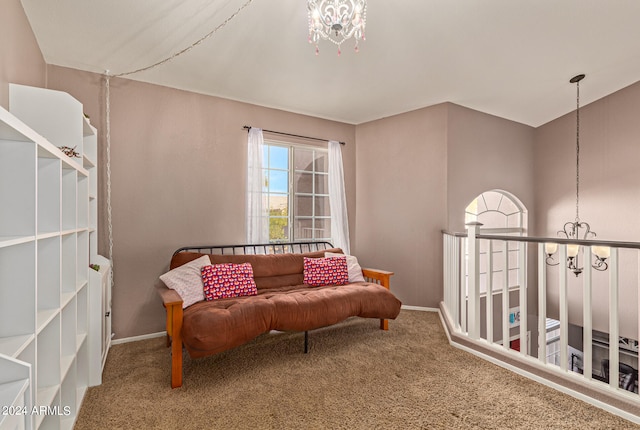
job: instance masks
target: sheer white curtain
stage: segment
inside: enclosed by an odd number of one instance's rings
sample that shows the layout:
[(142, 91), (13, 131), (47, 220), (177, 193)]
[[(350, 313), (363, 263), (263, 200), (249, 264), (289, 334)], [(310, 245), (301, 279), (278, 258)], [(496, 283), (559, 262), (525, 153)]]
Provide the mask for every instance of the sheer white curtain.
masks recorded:
[(336, 141), (329, 141), (328, 148), (329, 169), (328, 170), (329, 194), (331, 217), (331, 228), (333, 245), (342, 249), (345, 254), (350, 254), (349, 232), (345, 189), (342, 156), (340, 143)]
[(248, 244), (263, 243), (269, 243), (269, 238), (268, 225), (267, 208), (264, 202), (262, 191), (263, 185), (263, 175), (262, 164), (264, 144), (262, 129), (251, 127), (248, 133), (248, 157), (247, 180), (247, 194), (246, 239)]

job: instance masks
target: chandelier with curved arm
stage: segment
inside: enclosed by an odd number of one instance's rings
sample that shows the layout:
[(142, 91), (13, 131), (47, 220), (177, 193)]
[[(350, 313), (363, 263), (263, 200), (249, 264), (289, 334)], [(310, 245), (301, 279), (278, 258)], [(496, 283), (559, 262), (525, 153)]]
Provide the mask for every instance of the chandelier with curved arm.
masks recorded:
[(309, 42), (315, 44), (317, 56), (319, 53), (319, 48), (318, 43), (320, 39), (328, 40), (338, 46), (338, 55), (341, 55), (341, 44), (352, 37), (355, 39), (355, 52), (359, 51), (358, 40), (365, 40), (364, 32), (366, 24), (366, 12), (367, 4), (366, 0), (308, 0)]
[[(563, 229), (557, 232), (558, 237), (569, 239), (588, 240), (596, 237), (596, 233), (592, 231), (588, 223), (580, 220), (579, 209), (580, 167), (580, 112), (579, 83), (585, 77), (584, 73), (571, 78), (570, 83), (576, 83), (576, 194), (576, 212), (575, 221), (570, 221), (565, 223)], [(580, 275), (584, 268), (580, 266), (578, 259), (579, 245), (570, 243), (567, 247), (567, 268), (573, 272), (576, 277)], [(610, 248), (605, 246), (594, 246), (593, 251), (595, 256), (595, 260), (592, 264), (593, 268), (599, 271), (605, 271), (609, 267), (606, 261), (610, 255)], [(558, 265), (553, 258), (558, 247), (558, 243), (547, 243), (545, 246), (545, 253), (547, 254), (546, 263), (553, 266)]]

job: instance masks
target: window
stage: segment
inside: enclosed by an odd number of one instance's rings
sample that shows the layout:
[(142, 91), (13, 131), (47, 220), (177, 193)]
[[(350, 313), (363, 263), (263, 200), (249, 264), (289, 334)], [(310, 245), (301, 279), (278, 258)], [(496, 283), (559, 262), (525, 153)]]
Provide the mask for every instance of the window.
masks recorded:
[(555, 365), (560, 366), (560, 321), (548, 318), (546, 320), (546, 363)]
[(465, 223), (476, 221), (483, 223), (482, 230), (484, 234), (526, 235), (527, 217), (527, 211), (519, 200), (514, 196), (502, 190), (490, 190), (481, 194), (470, 203), (465, 210)]
[(264, 175), (263, 196), (269, 212), (269, 242), (306, 241), (331, 241), (331, 225), (328, 183), (328, 154), (327, 149), (304, 146), (299, 146), (275, 142), (264, 142), (263, 169)]
[[(516, 196), (502, 190), (492, 190), (484, 192), (475, 198), (465, 209), (465, 223), (477, 221), (482, 223), (481, 232), (485, 234), (493, 234), (509, 236), (521, 236), (526, 235), (528, 218), (526, 209)], [(503, 281), (505, 242), (495, 240), (490, 246), (489, 241), (481, 240), (479, 244), (480, 248), (480, 294), (486, 294), (489, 275), (487, 265), (489, 251), (492, 255), (491, 284), (493, 293), (502, 291)], [(508, 265), (507, 282), (510, 289), (519, 288), (519, 259), (520, 249), (517, 242), (509, 242), (507, 253)], [(465, 243), (465, 251), (468, 259), (468, 243)], [(465, 279), (468, 286), (468, 273)]]

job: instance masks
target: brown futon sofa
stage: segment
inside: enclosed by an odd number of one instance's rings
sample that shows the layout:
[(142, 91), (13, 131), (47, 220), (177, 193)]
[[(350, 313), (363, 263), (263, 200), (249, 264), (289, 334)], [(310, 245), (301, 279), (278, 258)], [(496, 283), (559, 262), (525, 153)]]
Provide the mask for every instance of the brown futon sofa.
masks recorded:
[(290, 252), (266, 255), (248, 255), (216, 254), (205, 252), (189, 252), (187, 248), (181, 248), (171, 258), (170, 269), (174, 269), (208, 254), (211, 264), (232, 263), (251, 263), (258, 295), (199, 301), (183, 309), (183, 300), (178, 293), (162, 284), (158, 287), (166, 312), (167, 346), (171, 345), (172, 362), (171, 379), (172, 388), (180, 387), (182, 383), (182, 350), (184, 346), (191, 358), (198, 358), (218, 353), (243, 344), (270, 330), (305, 332), (305, 353), (307, 331), (335, 324), (353, 316), (381, 319), (380, 329), (388, 330), (388, 319), (395, 319), (400, 312), (401, 302), (389, 291), (389, 279), (393, 272), (368, 269), (361, 269), (365, 282), (349, 283), (345, 285), (330, 285), (313, 287), (303, 284), (304, 257), (313, 258), (323, 258), (326, 252), (342, 253), (341, 249), (324, 249), (311, 252), (294, 253)]

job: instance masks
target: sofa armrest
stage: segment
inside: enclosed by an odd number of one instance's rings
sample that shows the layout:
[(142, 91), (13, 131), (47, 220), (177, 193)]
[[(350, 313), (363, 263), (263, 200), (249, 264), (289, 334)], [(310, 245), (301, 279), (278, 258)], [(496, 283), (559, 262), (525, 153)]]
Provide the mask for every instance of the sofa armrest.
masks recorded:
[(173, 389), (182, 386), (182, 342), (181, 333), (183, 318), (183, 301), (179, 294), (174, 290), (170, 289), (163, 285), (159, 285), (157, 289), (166, 310), (166, 318), (167, 346), (171, 346), (172, 358), (171, 385)]
[[(393, 272), (376, 269), (366, 268), (362, 268), (363, 277), (364, 277), (366, 281), (380, 285), (390, 290), (390, 277), (395, 273)], [(380, 319), (380, 329), (384, 330), (388, 330), (388, 319)]]
[(157, 290), (163, 302), (163, 306), (168, 307), (166, 306), (178, 305), (182, 308), (183, 301), (179, 294), (174, 290), (167, 287), (163, 285), (157, 286)]
[(376, 269), (366, 268), (362, 268), (363, 275), (366, 281), (378, 284), (385, 287), (385, 288), (390, 289), (390, 277), (395, 273), (393, 272)]

